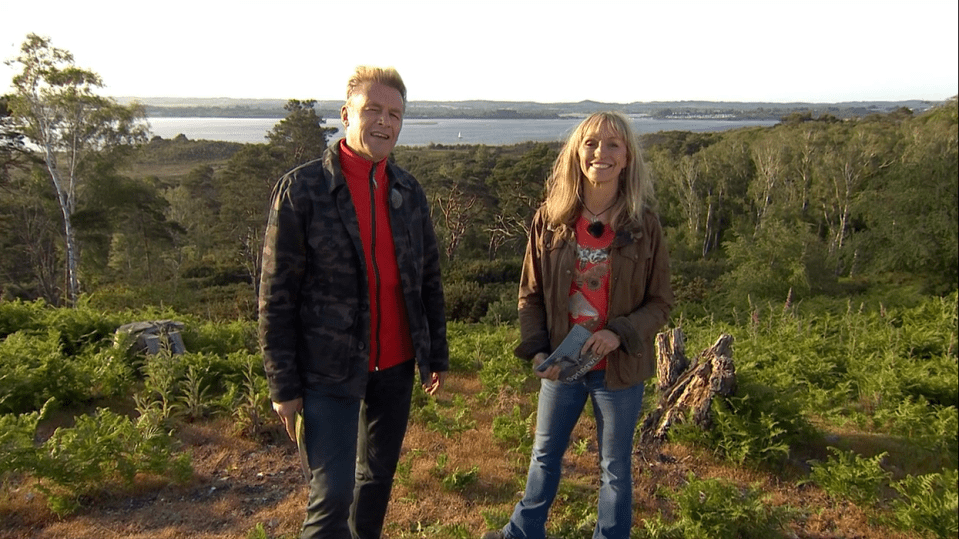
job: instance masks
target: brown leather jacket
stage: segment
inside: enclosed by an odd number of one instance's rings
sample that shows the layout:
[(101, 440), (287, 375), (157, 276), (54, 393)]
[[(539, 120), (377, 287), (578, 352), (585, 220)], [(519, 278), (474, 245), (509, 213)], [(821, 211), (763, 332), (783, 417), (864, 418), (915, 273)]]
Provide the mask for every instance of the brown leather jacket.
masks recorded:
[[(658, 217), (652, 210), (645, 210), (642, 223), (618, 231), (611, 246), (611, 271), (607, 329), (616, 333), (621, 339), (621, 347), (607, 356), (606, 383), (609, 389), (618, 389), (641, 383), (655, 374), (654, 338), (658, 331), (665, 325), (674, 302), (670, 281), (668, 254)], [(534, 217), (526, 252), (519, 290), (519, 315), (521, 342), (515, 350), (517, 357), (530, 360), (539, 352), (549, 353), (556, 348), (569, 331), (568, 300), (576, 255), (574, 231), (565, 225), (555, 229), (545, 222), (544, 212), (541, 208)]]

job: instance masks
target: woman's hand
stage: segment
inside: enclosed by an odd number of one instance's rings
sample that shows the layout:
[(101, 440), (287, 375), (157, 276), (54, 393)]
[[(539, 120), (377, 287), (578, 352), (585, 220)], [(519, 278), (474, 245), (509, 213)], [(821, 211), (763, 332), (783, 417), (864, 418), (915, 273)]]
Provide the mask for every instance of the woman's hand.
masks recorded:
[(619, 348), (621, 344), (621, 340), (617, 334), (607, 329), (603, 329), (596, 332), (586, 340), (580, 354), (585, 355), (593, 354), (601, 358), (605, 356)]
[(561, 371), (560, 367), (554, 364), (541, 373), (537, 368), (537, 367), (545, 361), (548, 356), (546, 353), (537, 353), (532, 360), (533, 371), (536, 376), (545, 379), (556, 381), (558, 378)]

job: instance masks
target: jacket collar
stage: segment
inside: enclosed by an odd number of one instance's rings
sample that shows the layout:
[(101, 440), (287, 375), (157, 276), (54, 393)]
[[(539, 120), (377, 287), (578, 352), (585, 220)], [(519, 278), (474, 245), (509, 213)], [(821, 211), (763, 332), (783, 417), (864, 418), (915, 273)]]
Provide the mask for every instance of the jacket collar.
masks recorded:
[[(340, 144), (338, 139), (337, 141), (329, 145), (323, 157), (323, 167), (330, 175), (331, 179), (328, 185), (330, 194), (338, 189), (346, 186), (346, 180), (340, 162)], [(413, 179), (406, 171), (396, 165), (387, 157), (386, 162), (387, 179), (391, 188), (401, 188), (405, 190), (413, 190)]]

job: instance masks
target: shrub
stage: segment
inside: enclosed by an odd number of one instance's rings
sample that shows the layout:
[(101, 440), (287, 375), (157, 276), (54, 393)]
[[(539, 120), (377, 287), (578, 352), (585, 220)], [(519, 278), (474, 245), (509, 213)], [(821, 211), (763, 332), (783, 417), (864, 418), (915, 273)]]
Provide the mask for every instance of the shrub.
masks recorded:
[(691, 472), (687, 477), (687, 484), (678, 492), (666, 494), (677, 503), (676, 512), (678, 519), (671, 523), (665, 523), (661, 517), (644, 522), (646, 536), (652, 539), (772, 539), (785, 536), (783, 527), (790, 517), (786, 509), (770, 507), (765, 504), (766, 498), (761, 496), (758, 489), (738, 487), (727, 481), (716, 479), (699, 480)]
[(900, 481), (894, 482), (891, 486), (902, 496), (892, 502), (893, 519), (901, 528), (921, 532), (925, 532), (939, 538), (956, 537), (959, 532), (959, 493), (957, 493), (957, 480), (959, 480), (959, 473), (954, 469), (941, 473), (924, 475), (916, 477), (911, 475)]
[(443, 403), (437, 399), (427, 397), (425, 393), (419, 386), (414, 391), (414, 400), (410, 416), (412, 421), (423, 424), (429, 429), (442, 435), (447, 438), (456, 434), (475, 428), (476, 422), (472, 417), (469, 406), (462, 394), (455, 394), (450, 404)]
[(516, 258), (509, 259), (483, 260), (471, 260), (458, 263), (449, 269), (445, 279), (447, 283), (468, 282), (474, 282), (481, 285), (491, 284), (518, 283), (522, 270), (522, 259)]
[(187, 323), (181, 332), (187, 350), (191, 352), (203, 352), (225, 356), (233, 352), (242, 351), (253, 353), (257, 352), (259, 348), (256, 322), (246, 320), (239, 320), (235, 320), (213, 322), (209, 321), (205, 322), (195, 321)]
[(818, 485), (831, 496), (844, 498), (859, 504), (874, 504), (879, 499), (880, 489), (892, 475), (881, 468), (881, 462), (887, 454), (882, 453), (871, 458), (863, 458), (851, 451), (847, 452), (833, 447), (828, 447), (832, 455), (825, 462), (811, 461), (812, 466), (810, 480)]
[(703, 443), (727, 459), (740, 464), (750, 462), (771, 465), (781, 464), (788, 456), (792, 448), (815, 437), (815, 430), (802, 415), (801, 408), (786, 394), (764, 385), (750, 382), (748, 378), (740, 376), (736, 395), (723, 399), (714, 399), (711, 409), (712, 427), (705, 430), (689, 422), (675, 427), (670, 431), (670, 439)]
[(508, 284), (498, 284), (482, 285), (473, 281), (450, 282), (444, 286), (444, 292), (446, 307), (446, 316), (448, 320), (471, 322), (477, 322), (485, 316), (491, 303), (499, 301), (506, 290), (510, 289), (515, 293), (516, 287)]
[(94, 492), (111, 483), (132, 484), (137, 474), (144, 473), (167, 477), (177, 482), (186, 481), (192, 474), (188, 454), (174, 455), (174, 441), (168, 434), (142, 422), (133, 423), (130, 418), (99, 408), (93, 416), (79, 416), (74, 427), (57, 429), (51, 437), (39, 447), (35, 447), (33, 440), (37, 424), (43, 414), (35, 412), (18, 417), (7, 415), (0, 418), (0, 471), (28, 473), (38, 480), (37, 489), (47, 497), (49, 507), (60, 516), (79, 508), (81, 496)]
[(534, 430), (536, 414), (535, 410), (525, 417), (519, 405), (515, 405), (509, 415), (501, 415), (494, 418), (492, 425), (492, 433), (494, 437), (504, 443), (510, 451), (525, 455), (531, 452), (534, 440)]
[(42, 404), (50, 398), (55, 398), (63, 404), (67, 404), (86, 400), (93, 381), (91, 370), (74, 358), (64, 357), (61, 334), (53, 329), (43, 334), (30, 334), (20, 331), (7, 336), (0, 344), (0, 413), (20, 413), (38, 410)]
[(0, 337), (4, 337), (17, 331), (38, 329), (42, 327), (43, 312), (47, 307), (46, 303), (41, 300), (30, 302), (26, 302), (19, 300), (14, 301), (0, 301)]

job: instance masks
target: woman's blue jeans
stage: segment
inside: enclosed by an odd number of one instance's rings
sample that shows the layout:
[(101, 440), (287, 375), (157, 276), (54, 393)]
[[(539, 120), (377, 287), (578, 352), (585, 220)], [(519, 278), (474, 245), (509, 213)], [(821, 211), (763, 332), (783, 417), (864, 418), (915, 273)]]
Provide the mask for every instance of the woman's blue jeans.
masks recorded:
[(629, 539), (632, 522), (632, 488), (631, 469), (634, 434), (641, 409), (643, 393), (643, 383), (620, 390), (608, 390), (604, 384), (605, 371), (592, 371), (576, 382), (570, 384), (542, 379), (538, 402), (536, 432), (524, 497), (516, 506), (509, 523), (503, 530), (508, 537), (519, 539), (545, 539), (548, 513), (557, 493), (561, 474), (562, 459), (569, 442), (572, 431), (585, 406), (587, 398), (591, 399), (596, 422), (600, 458), (601, 480), (598, 504), (598, 519), (593, 535), (593, 539)]

